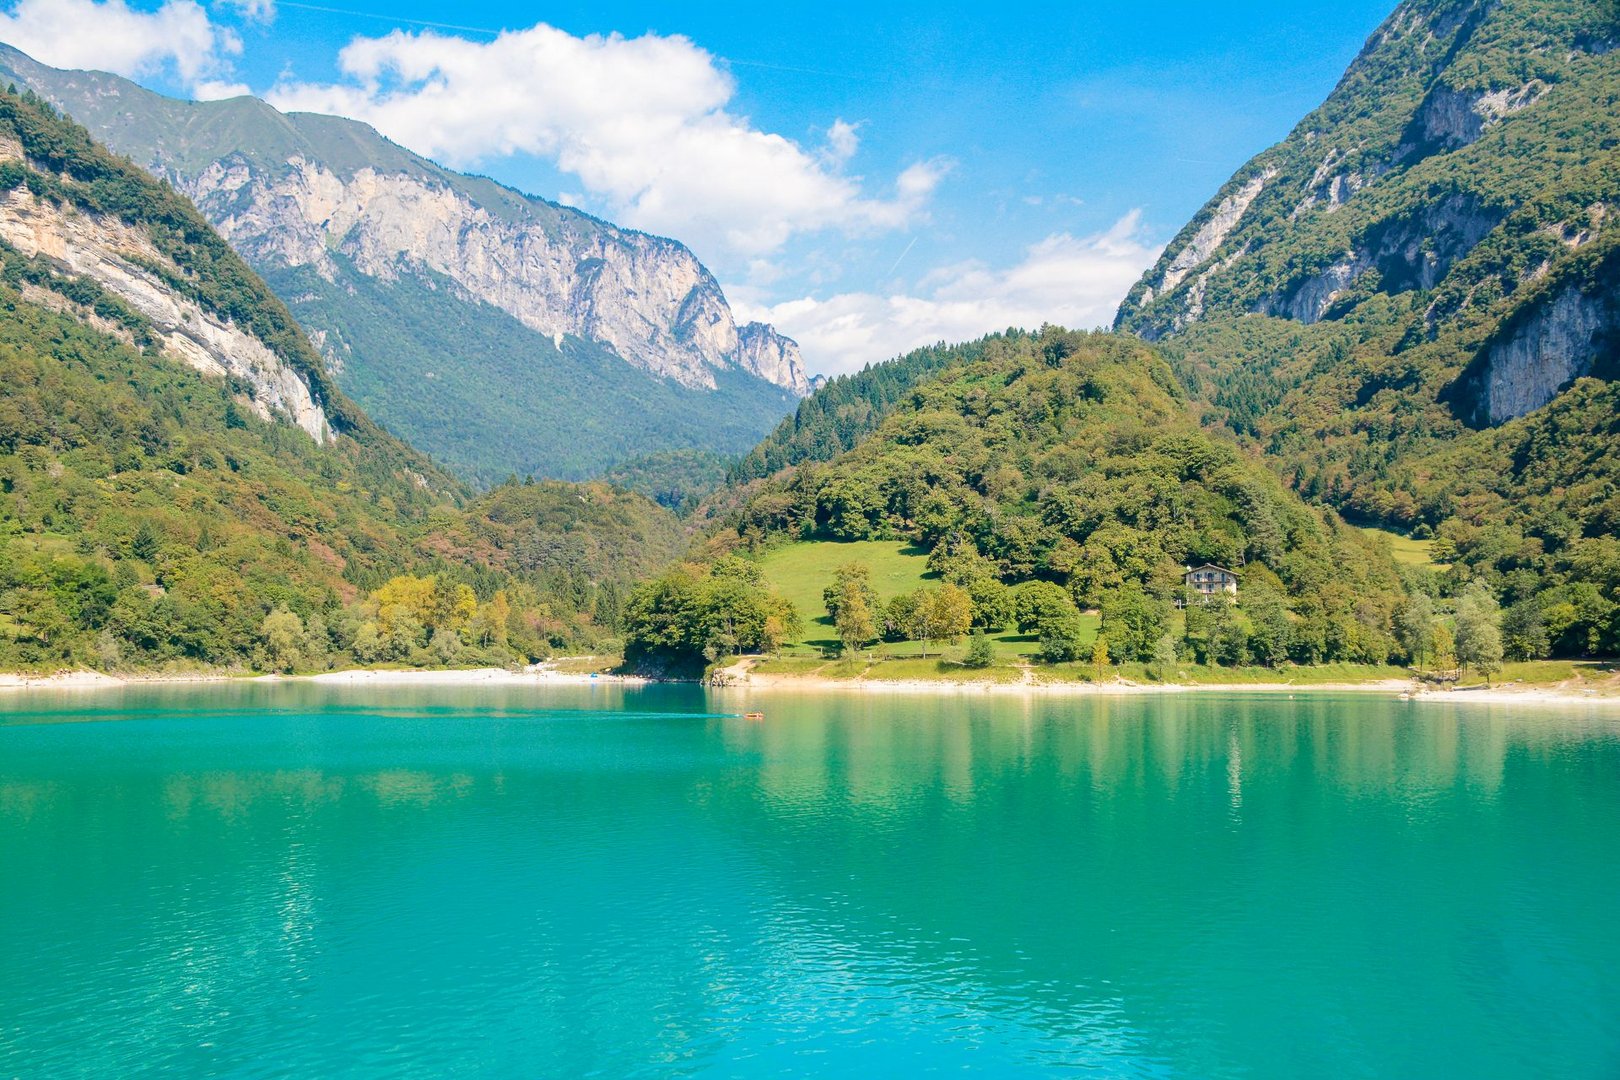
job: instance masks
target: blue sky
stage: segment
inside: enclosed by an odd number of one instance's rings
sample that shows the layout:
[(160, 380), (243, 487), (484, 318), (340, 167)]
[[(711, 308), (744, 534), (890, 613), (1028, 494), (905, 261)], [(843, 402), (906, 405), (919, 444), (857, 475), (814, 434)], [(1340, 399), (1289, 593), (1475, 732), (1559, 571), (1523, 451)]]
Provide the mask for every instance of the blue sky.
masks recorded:
[(601, 3), (311, 4), (250, 0), (199, 6), (190, 0), (15, 0), (0, 18), (0, 38), (60, 66), (107, 68), (177, 96), (215, 96), (247, 90), (278, 103), (365, 118), (413, 150), (619, 222), (685, 240), (715, 272), (744, 316), (768, 318), (802, 341), (811, 370), (842, 371), (928, 341), (966, 337), (1015, 323), (1100, 324), (1155, 252), (1241, 162), (1282, 136), (1325, 95), (1388, 10), (1391, 0), (1342, 0), (1338, 3), (984, 5), (947, 2), (879, 6)]

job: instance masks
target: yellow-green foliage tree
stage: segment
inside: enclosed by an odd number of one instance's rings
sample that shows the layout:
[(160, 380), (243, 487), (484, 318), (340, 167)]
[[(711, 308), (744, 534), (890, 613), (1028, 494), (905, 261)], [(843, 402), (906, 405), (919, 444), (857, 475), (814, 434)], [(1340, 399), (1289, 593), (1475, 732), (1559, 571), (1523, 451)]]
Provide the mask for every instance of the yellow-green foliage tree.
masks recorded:
[(837, 607), (835, 626), (845, 654), (852, 654), (865, 644), (876, 638), (878, 634), (873, 605), (868, 596), (871, 587), (862, 588), (861, 582), (852, 579), (845, 582)]
[(937, 587), (920, 589), (914, 594), (915, 600), (911, 615), (910, 636), (920, 643), (922, 656), (927, 657), (930, 642), (936, 641), (954, 643), (972, 627), (973, 605), (971, 596), (964, 589), (949, 583), (945, 583)]
[(305, 629), (302, 621), (296, 613), (283, 608), (268, 614), (262, 622), (267, 667), (273, 671), (290, 672), (296, 669), (303, 659), (303, 649), (305, 641)]

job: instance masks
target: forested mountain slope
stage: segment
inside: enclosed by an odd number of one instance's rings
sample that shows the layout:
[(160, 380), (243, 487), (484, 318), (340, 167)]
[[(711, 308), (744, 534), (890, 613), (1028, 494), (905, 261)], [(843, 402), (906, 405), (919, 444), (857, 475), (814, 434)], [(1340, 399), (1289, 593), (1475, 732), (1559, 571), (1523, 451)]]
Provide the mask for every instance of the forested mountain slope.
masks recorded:
[(198, 103), (169, 99), (107, 73), (56, 70), (0, 45), (0, 76), (35, 90), (89, 128), (93, 135), (183, 191), (272, 285), (319, 342), (341, 384), (393, 430), (470, 477), (486, 481), (516, 472), (579, 479), (637, 454), (683, 447), (740, 454), (766, 433), (809, 387), (796, 344), (761, 324), (738, 325), (716, 280), (681, 243), (613, 226), (581, 212), (438, 166), (388, 141), (364, 124), (330, 116), (282, 113), (253, 97)]
[[(955, 346), (937, 345), (918, 349), (904, 355), (825, 382), (731, 469), (728, 476), (734, 483), (758, 479), (805, 461), (824, 461), (852, 448), (875, 429), (918, 383), (948, 367), (963, 364), (981, 355), (986, 344), (1003, 336), (998, 334), (974, 343)], [(1009, 329), (1005, 336), (1018, 337), (1023, 332)]]
[[(985, 625), (1000, 625), (988, 612), (1006, 586), (1039, 581), (1059, 586), (1081, 607), (1107, 609), (1122, 596), (1164, 606), (1182, 594), (1182, 575), (1188, 564), (1214, 563), (1242, 569), (1245, 610), (1279, 628), (1268, 659), (1385, 661), (1395, 650), (1390, 621), (1405, 592), (1388, 554), (1330, 514), (1301, 502), (1257, 459), (1199, 427), (1167, 363), (1149, 346), (1123, 335), (1073, 333), (1049, 326), (1037, 334), (1011, 334), (940, 352), (940, 373), (919, 382), (855, 448), (826, 462), (806, 462), (750, 489), (729, 530), (742, 544), (765, 544), (782, 537), (844, 540), (905, 537), (929, 549), (931, 567), (972, 594)], [(1131, 645), (1150, 654), (1154, 640)]]
[[(1583, 589), (1586, 623), (1606, 626), (1620, 597), (1620, 448), (1615, 436), (1620, 403), (1620, 63), (1620, 8), (1610, 0), (1404, 2), (1369, 41), (1331, 96), (1283, 141), (1241, 168), (1179, 235), (1123, 303), (1116, 324), (1159, 342), (1191, 395), (1209, 407), (1210, 419), (1253, 441), (1294, 488), (1357, 519), (1438, 534), (1441, 556), (1492, 579), (1508, 602), (1563, 608)], [(1620, 648), (1620, 627), (1592, 636), (1593, 648)]]
[(654, 569), (681, 541), (674, 519), (647, 500), (598, 488), (514, 484), (465, 507), (466, 492), (424, 457), (384, 432), (336, 388), (288, 311), (182, 196), (101, 148), (38, 100), (0, 91), (0, 511), (0, 667), (145, 666), (173, 661), (220, 666), (317, 666), (348, 661), (426, 663), (532, 656), (601, 627), (593, 617), (606, 581), (608, 621), (616, 617), (613, 590)]

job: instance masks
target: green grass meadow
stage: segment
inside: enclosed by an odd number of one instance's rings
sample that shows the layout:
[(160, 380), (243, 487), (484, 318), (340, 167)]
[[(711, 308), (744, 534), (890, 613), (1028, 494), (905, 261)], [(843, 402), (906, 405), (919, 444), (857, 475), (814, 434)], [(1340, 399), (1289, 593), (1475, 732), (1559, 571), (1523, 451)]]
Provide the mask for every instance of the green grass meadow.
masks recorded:
[(1448, 566), (1434, 561), (1432, 553), (1434, 544), (1433, 540), (1419, 540), (1397, 532), (1369, 527), (1360, 530), (1369, 536), (1385, 538), (1389, 543), (1392, 556), (1397, 563), (1443, 571)]
[(865, 564), (871, 572), (873, 584), (882, 602), (920, 587), (938, 583), (938, 579), (927, 572), (925, 549), (899, 541), (858, 541), (848, 542), (804, 541), (770, 548), (759, 560), (770, 588), (794, 604), (805, 624), (804, 634), (790, 645), (817, 649), (837, 644), (836, 634), (823, 602), (822, 591), (831, 584), (838, 568), (852, 562)]
[[(895, 596), (939, 583), (939, 579), (927, 571), (925, 549), (900, 541), (801, 541), (771, 548), (759, 557), (760, 564), (771, 588), (794, 604), (806, 624), (803, 634), (783, 651), (790, 657), (819, 656), (821, 649), (838, 645), (835, 629), (825, 610), (822, 592), (831, 583), (838, 568), (852, 562), (865, 564), (871, 572), (874, 587), (884, 603)], [(1039, 649), (1038, 638), (1008, 628), (991, 636), (997, 658), (1015, 662), (1035, 655)], [(919, 642), (882, 643), (867, 651), (884, 661), (921, 660)], [(1096, 614), (1083, 614), (1088, 641), (1096, 634), (1100, 621)], [(961, 644), (944, 650), (949, 657), (960, 656), (965, 646)], [(932, 665), (938, 645), (934, 645), (925, 665)], [(885, 677), (904, 677), (885, 673)]]

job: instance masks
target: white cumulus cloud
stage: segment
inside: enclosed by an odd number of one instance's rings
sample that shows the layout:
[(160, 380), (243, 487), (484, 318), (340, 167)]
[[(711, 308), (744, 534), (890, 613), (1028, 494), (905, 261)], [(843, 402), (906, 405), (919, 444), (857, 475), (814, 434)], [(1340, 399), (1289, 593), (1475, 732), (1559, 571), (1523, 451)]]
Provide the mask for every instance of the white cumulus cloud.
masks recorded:
[(220, 0), (226, 6), (236, 9), (243, 18), (252, 22), (267, 23), (274, 21), (276, 13), (274, 0)]
[(169, 0), (152, 11), (135, 10), (122, 0), (22, 0), (0, 14), (0, 39), (50, 66), (104, 70), (129, 77), (157, 74), (171, 66), (180, 79), (190, 86), (227, 68), (227, 57), (241, 53), (241, 43), (234, 33), (211, 22), (205, 9), (193, 0)]
[(214, 101), (251, 95), (252, 91), (246, 84), (220, 80), (202, 80), (193, 85), (192, 90), (193, 97), (199, 101)]
[(1081, 237), (1057, 233), (1029, 247), (1016, 265), (995, 270), (976, 261), (939, 268), (927, 274), (912, 291), (885, 294), (853, 291), (821, 299), (808, 297), (771, 304), (747, 303), (753, 291), (743, 286), (728, 290), (743, 317), (769, 322), (800, 343), (810, 369), (830, 375), (843, 374), (934, 342), (967, 340), (1010, 327), (1036, 328), (1047, 322), (1084, 330), (1110, 323), (1120, 300), (1161, 250), (1142, 236), (1139, 212), (1132, 211), (1103, 233)]
[(268, 96), (279, 108), (334, 113), (364, 120), (415, 151), (461, 166), (512, 154), (535, 154), (571, 174), (617, 222), (686, 240), (705, 258), (744, 258), (773, 253), (795, 235), (831, 228), (854, 232), (904, 227), (920, 218), (948, 163), (918, 161), (878, 191), (842, 170), (859, 145), (855, 125), (837, 119), (826, 132), (826, 146), (808, 149), (792, 139), (759, 129), (731, 109), (735, 82), (714, 56), (683, 36), (576, 35), (542, 24), (482, 42), (426, 31), (354, 38), (339, 54), (340, 81), (329, 83), (282, 82)]
[(826, 146), (823, 157), (833, 165), (841, 166), (853, 157), (859, 146), (858, 126), (840, 118), (834, 121), (826, 133)]

